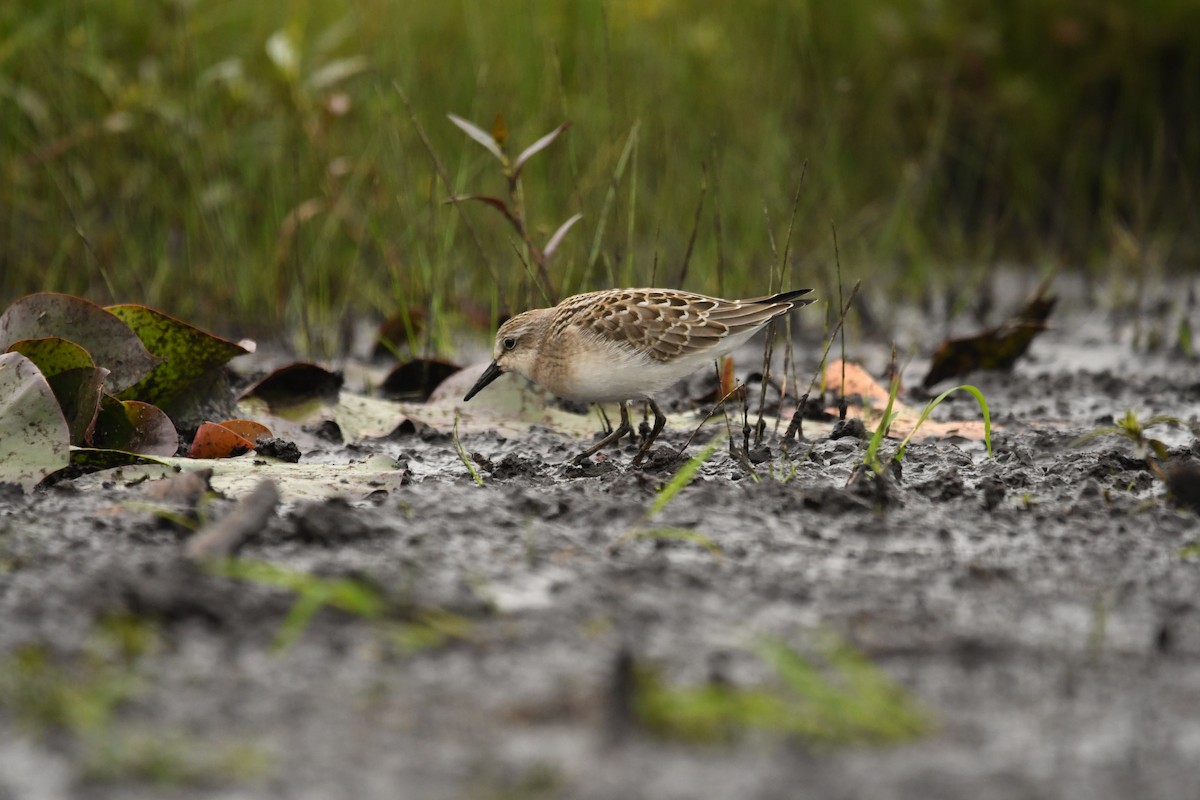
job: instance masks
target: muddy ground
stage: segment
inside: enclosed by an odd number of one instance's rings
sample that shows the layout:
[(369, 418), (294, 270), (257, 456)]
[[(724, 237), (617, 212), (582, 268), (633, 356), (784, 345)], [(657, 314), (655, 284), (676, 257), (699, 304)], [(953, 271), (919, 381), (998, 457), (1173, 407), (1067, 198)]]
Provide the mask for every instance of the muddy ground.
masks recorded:
[[(376, 618), (325, 607), (283, 648), (272, 648), (297, 595), (289, 590), (207, 573), (181, 556), (187, 532), (129, 502), (139, 490), (116, 478), (99, 487), (68, 479), (28, 495), (5, 491), (0, 507), (0, 800), (35, 798), (792, 798), (1200, 798), (1200, 558), (1179, 553), (1200, 539), (1200, 516), (1169, 501), (1162, 483), (1124, 440), (1106, 436), (1076, 447), (1072, 441), (1133, 407), (1140, 416), (1200, 417), (1200, 369), (1168, 348), (1146, 353), (1137, 316), (1094, 311), (1081, 299), (1059, 306), (1054, 325), (1011, 374), (973, 374), (999, 426), (992, 460), (977, 442), (951, 440), (911, 445), (898, 479), (879, 490), (846, 485), (867, 444), (857, 438), (810, 438), (782, 460), (776, 438), (756, 480), (722, 449), (646, 529), (687, 528), (710, 539), (626, 538), (677, 468), (667, 457), (688, 431), (669, 429), (647, 469), (631, 469), (632, 445), (581, 469), (567, 465), (581, 444), (541, 430), (519, 438), (480, 434), (463, 438), (483, 466), (481, 487), (469, 479), (444, 433), (400, 435), (320, 456), (362, 459), (380, 452), (409, 465), (410, 482), (346, 501), (283, 504), (239, 555), (371, 588), (385, 605)], [(700, 743), (646, 728), (630, 700), (628, 664), (652, 670), (669, 686), (763, 687), (775, 679), (756, 649), (769, 640), (809, 653), (832, 636), (855, 647), (904, 689), (930, 725), (903, 743), (822, 742), (752, 725)], [(1200, 443), (1187, 431), (1159, 429), (1175, 465), (1200, 457)], [(940, 408), (938, 418), (977, 419), (976, 404), (966, 396)], [(814, 332), (800, 342), (804, 370), (815, 368), (820, 349)], [(856, 344), (871, 369), (884, 367), (886, 349)], [(927, 362), (915, 359), (904, 374), (917, 384)], [(211, 518), (230, 512), (232, 499), (208, 504)], [(913, 334), (926, 355), (934, 342)]]

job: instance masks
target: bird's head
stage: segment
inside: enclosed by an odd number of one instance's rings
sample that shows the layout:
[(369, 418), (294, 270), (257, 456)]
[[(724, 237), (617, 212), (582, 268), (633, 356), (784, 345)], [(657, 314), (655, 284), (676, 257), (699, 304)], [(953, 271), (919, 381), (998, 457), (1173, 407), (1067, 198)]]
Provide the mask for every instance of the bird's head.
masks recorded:
[(535, 363), (545, 330), (550, 320), (552, 308), (529, 310), (513, 317), (501, 325), (496, 334), (493, 350), (493, 361), (466, 395), (463, 401), (468, 401), (481, 390), (501, 375), (508, 372), (514, 372), (528, 378), (532, 377)]

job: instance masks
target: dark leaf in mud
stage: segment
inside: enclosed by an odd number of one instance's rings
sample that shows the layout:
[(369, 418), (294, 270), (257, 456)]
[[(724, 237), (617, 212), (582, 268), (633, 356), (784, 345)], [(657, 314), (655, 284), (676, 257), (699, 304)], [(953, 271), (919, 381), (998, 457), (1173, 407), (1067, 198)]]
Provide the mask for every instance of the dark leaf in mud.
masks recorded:
[(105, 394), (102, 401), (89, 444), (96, 448), (125, 451), (142, 455), (157, 456), (173, 456), (179, 447), (178, 434), (169, 417), (160, 409), (150, 404), (134, 400), (120, 400)]
[(53, 293), (37, 293), (18, 299), (0, 317), (0, 350), (5, 350), (20, 340), (53, 337), (63, 338), (82, 346), (90, 355), (94, 363), (111, 371), (107, 380), (109, 392), (120, 392), (133, 385), (150, 373), (159, 360), (148, 351), (136, 334), (120, 319), (99, 306), (77, 297)]
[(309, 362), (297, 362), (277, 369), (243, 391), (238, 399), (254, 397), (266, 401), (272, 413), (287, 417), (306, 414), (313, 406), (332, 404), (337, 402), (343, 380), (342, 376)]
[(142, 455), (122, 450), (95, 448), (75, 448), (70, 451), (70, 464), (86, 472), (93, 472), (120, 467), (136, 465), (155, 465), (166, 466), (160, 461), (148, 455)]
[(415, 306), (411, 306), (401, 312), (394, 314), (381, 323), (376, 334), (376, 342), (372, 352), (372, 358), (383, 358), (389, 355), (397, 359), (401, 358), (398, 350), (401, 345), (414, 342), (425, 328), (426, 316), (423, 309)]
[(50, 386), (32, 361), (18, 353), (0, 354), (0, 483), (15, 483), (29, 491), (48, 475), (69, 465), (69, 428)]
[(1047, 320), (1056, 302), (1056, 296), (1048, 294), (1048, 283), (1043, 283), (1037, 291), (1013, 317), (1000, 324), (972, 336), (946, 340), (939, 345), (932, 358), (930, 368), (922, 383), (926, 389), (944, 380), (980, 369), (997, 370), (1011, 369), (1017, 359), (1025, 353), (1035, 336), (1048, 328)]
[(77, 446), (86, 446), (92, 439), (94, 425), (99, 415), (105, 379), (108, 373), (105, 369), (91, 366), (67, 370), (59, 373), (49, 379), (49, 383), (58, 401), (69, 426), (71, 444)]
[(388, 397), (395, 398), (417, 399), (423, 402), (428, 399), (433, 392), (445, 379), (459, 371), (462, 367), (443, 360), (418, 358), (399, 365), (391, 370), (381, 385), (381, 393)]
[(211, 393), (222, 393), (222, 398), (230, 393), (227, 384), (214, 378), (229, 360), (248, 351), (240, 345), (194, 327), (156, 310), (140, 305), (117, 305), (105, 309), (129, 326), (148, 350), (162, 360), (149, 374), (135, 385), (120, 393), (121, 399), (136, 399), (157, 405), (177, 418), (185, 408), (203, 407), (209, 404)]
[(254, 449), (254, 441), (221, 424), (206, 422), (198, 429), (188, 452), (189, 458), (204, 459), (215, 459), (236, 457)]

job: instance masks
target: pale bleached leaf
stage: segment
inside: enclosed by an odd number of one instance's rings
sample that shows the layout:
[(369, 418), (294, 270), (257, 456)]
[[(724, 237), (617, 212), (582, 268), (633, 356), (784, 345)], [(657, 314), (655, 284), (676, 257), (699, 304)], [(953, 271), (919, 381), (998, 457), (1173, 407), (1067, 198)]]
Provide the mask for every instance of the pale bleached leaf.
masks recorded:
[(552, 131), (536, 141), (522, 152), (515, 161), (513, 169), (514, 177), (520, 174), (521, 170), (531, 157), (547, 147), (573, 123), (565, 122)]
[(583, 214), (577, 213), (564, 222), (556, 231), (548, 241), (543, 251), (544, 258), (548, 261), (553, 255), (561, 243), (566, 234), (574, 224), (583, 218)]
[(505, 157), (500, 146), (490, 134), (469, 121), (454, 114), (447, 114), (449, 120), (462, 130), (475, 141), (482, 145), (500, 161), (505, 163)]

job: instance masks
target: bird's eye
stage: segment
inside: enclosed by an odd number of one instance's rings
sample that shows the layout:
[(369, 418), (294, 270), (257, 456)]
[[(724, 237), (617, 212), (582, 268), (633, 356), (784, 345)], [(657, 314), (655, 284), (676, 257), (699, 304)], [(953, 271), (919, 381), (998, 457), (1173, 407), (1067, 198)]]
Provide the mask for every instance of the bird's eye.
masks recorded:
[(503, 340), (503, 347), (507, 350), (511, 350), (515, 348), (517, 341), (514, 337), (508, 337)]

